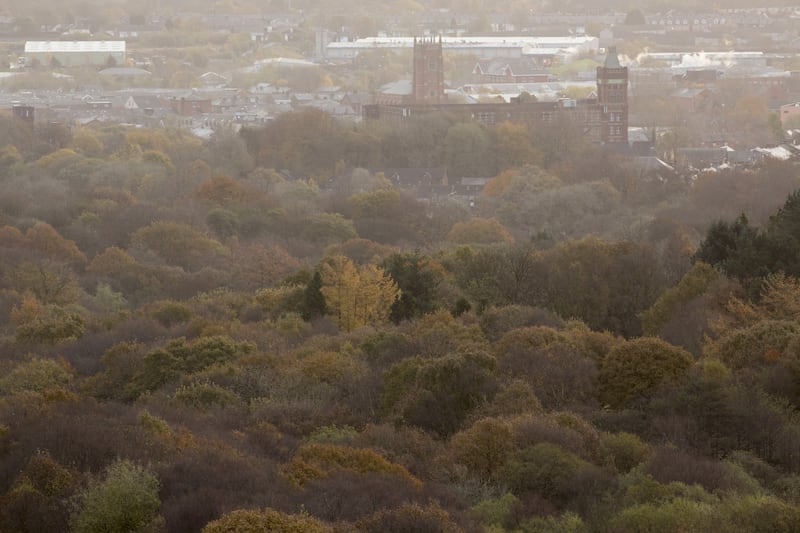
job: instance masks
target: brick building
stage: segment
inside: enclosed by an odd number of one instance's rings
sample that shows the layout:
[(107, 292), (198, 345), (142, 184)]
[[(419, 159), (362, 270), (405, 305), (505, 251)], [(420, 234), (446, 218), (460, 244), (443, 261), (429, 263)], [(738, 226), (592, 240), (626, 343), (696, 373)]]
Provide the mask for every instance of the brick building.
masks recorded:
[(414, 41), (413, 79), (410, 92), (404, 95), (394, 95), (390, 98), (376, 97), (376, 105), (363, 106), (363, 118), (375, 120), (402, 120), (432, 112), (450, 112), (489, 125), (497, 124), (506, 121), (533, 124), (546, 124), (565, 119), (571, 121), (578, 126), (588, 140), (599, 143), (628, 143), (628, 69), (620, 64), (615, 48), (609, 48), (604, 65), (597, 68), (597, 97), (578, 100), (565, 98), (552, 102), (529, 101), (523, 98), (512, 99), (511, 103), (484, 103), (464, 104), (448, 103), (444, 89), (444, 76), (441, 40), (425, 38)]

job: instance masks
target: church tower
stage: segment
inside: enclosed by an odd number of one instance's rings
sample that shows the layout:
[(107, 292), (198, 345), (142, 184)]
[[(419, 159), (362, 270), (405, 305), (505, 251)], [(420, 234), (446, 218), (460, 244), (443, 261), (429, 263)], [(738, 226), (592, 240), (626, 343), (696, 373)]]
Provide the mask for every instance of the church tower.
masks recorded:
[(620, 65), (616, 47), (609, 47), (603, 67), (597, 67), (597, 94), (601, 117), (601, 125), (600, 140), (605, 143), (619, 143), (628, 141), (628, 69)]
[(412, 97), (414, 105), (438, 104), (445, 103), (444, 82), (444, 71), (441, 35), (438, 40), (434, 37), (426, 38), (427, 37), (414, 38), (413, 59), (413, 80)]

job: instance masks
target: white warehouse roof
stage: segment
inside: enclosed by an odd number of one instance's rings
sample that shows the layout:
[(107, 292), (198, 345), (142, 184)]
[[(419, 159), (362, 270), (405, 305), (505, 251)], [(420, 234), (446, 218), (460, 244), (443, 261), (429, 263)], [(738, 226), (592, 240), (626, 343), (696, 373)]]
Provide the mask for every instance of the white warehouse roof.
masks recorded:
[[(450, 52), (475, 54), (484, 57), (519, 57), (523, 55), (543, 55), (561, 53), (572, 55), (597, 50), (599, 46), (598, 37), (584, 36), (544, 37), (526, 36), (464, 36), (460, 37), (444, 36), (441, 40), (442, 48)], [(369, 37), (350, 41), (337, 41), (326, 44), (326, 54), (332, 58), (353, 58), (363, 50), (378, 49), (399, 50), (413, 48), (415, 37)], [(437, 35), (436, 42), (440, 41)]]
[[(504, 37), (492, 36), (457, 37), (443, 36), (441, 40), (443, 48), (495, 47), (499, 48), (516, 47), (538, 47), (559, 48), (585, 46), (596, 48), (598, 41), (597, 37), (586, 36), (541, 37), (529, 36), (508, 36)], [(368, 37), (350, 41), (337, 41), (329, 43), (327, 47), (331, 49), (403, 48), (413, 48), (415, 37)]]
[(25, 46), (25, 53), (43, 53), (66, 52), (89, 52), (124, 53), (126, 50), (126, 41), (26, 41)]

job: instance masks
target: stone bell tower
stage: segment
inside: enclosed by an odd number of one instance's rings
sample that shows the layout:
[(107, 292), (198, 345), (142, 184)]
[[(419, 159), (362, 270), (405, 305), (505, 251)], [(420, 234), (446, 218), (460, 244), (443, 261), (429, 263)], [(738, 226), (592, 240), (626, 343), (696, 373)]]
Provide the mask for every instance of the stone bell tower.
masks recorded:
[(444, 91), (444, 71), (441, 36), (437, 37), (426, 37), (414, 38), (413, 59), (413, 86), (412, 97), (414, 105), (438, 104), (445, 103), (446, 99)]

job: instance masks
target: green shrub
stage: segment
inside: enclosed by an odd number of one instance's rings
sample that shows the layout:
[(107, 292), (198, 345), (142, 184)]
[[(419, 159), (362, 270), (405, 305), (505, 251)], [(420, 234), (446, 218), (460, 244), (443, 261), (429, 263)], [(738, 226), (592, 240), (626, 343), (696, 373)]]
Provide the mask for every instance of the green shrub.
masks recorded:
[(604, 451), (609, 454), (617, 471), (621, 473), (626, 473), (636, 466), (644, 462), (650, 454), (650, 447), (637, 436), (632, 434), (624, 433), (607, 434), (603, 434), (601, 438), (601, 445)]
[(180, 303), (169, 301), (161, 304), (157, 310), (152, 313), (152, 316), (163, 326), (168, 328), (178, 324), (188, 322), (193, 315), (192, 311), (186, 306)]
[(32, 391), (39, 392), (47, 389), (60, 387), (70, 382), (72, 378), (71, 372), (61, 364), (51, 359), (36, 358), (30, 361), (18, 365), (8, 374), (0, 379), (0, 394), (10, 394), (23, 391)]
[(216, 384), (209, 382), (194, 382), (180, 387), (174, 392), (174, 398), (185, 405), (203, 410), (208, 409), (215, 406), (224, 408), (241, 400), (235, 393)]
[(109, 466), (103, 479), (94, 481), (81, 494), (79, 507), (72, 520), (72, 530), (76, 533), (128, 533), (153, 531), (163, 520), (157, 514), (160, 506), (159, 493), (159, 481), (151, 472), (126, 460), (120, 460)]
[(332, 528), (320, 521), (309, 516), (285, 514), (271, 509), (265, 510), (238, 510), (227, 513), (220, 518), (209, 523), (203, 528), (202, 533), (263, 533), (267, 532), (294, 533), (330, 533)]

